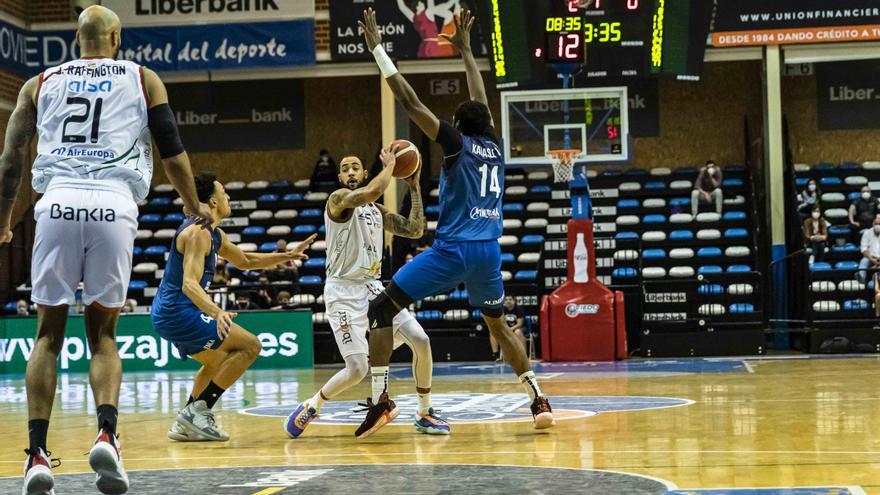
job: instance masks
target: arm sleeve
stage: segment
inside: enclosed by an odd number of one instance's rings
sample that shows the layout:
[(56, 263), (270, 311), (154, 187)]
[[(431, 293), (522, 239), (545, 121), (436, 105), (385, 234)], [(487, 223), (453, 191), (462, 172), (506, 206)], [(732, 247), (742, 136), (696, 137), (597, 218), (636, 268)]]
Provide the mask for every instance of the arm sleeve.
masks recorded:
[(460, 154), (463, 144), (461, 133), (446, 121), (441, 120), (436, 141), (443, 148), (444, 158), (444, 165), (451, 165), (456, 157)]

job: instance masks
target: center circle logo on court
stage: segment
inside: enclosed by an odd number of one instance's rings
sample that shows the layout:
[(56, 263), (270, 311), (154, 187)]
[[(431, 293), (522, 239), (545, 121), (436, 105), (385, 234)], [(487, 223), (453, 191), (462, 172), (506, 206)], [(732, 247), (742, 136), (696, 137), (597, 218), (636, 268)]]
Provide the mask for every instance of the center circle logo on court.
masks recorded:
[[(446, 419), (454, 424), (497, 422), (532, 422), (531, 400), (527, 395), (519, 393), (502, 394), (484, 393), (459, 393), (455, 394), (432, 394), (432, 406)], [(551, 396), (549, 399), (557, 419), (585, 418), (599, 413), (618, 412), (686, 406), (694, 402), (686, 399), (660, 397), (607, 396)], [(359, 425), (365, 417), (365, 412), (360, 411), (356, 401), (327, 401), (321, 409), (320, 417), (312, 424)], [(401, 412), (392, 425), (410, 425), (417, 412), (418, 398), (415, 393), (393, 397)], [(257, 407), (240, 411), (244, 414), (263, 416), (286, 417), (295, 408), (296, 403), (279, 406)]]

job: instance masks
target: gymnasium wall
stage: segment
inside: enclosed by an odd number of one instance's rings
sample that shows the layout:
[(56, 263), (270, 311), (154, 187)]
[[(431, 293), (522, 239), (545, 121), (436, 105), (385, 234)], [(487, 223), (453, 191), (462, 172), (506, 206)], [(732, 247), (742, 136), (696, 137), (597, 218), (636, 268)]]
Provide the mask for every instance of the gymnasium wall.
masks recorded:
[(817, 119), (817, 96), (816, 79), (815, 75), (784, 77), (782, 81), (783, 103), (783, 111), (788, 121), (792, 152), (795, 163), (815, 164), (821, 162), (840, 163), (846, 161), (862, 162), (880, 160), (880, 131), (876, 129), (852, 130), (819, 130)]

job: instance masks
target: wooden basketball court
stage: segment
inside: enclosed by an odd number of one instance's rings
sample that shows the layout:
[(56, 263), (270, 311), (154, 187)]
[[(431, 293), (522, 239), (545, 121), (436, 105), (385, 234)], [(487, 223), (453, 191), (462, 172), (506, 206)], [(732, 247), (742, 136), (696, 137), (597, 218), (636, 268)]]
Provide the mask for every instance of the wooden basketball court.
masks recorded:
[[(665, 360), (538, 365), (537, 371), (559, 417), (556, 428), (538, 432), (531, 427), (527, 398), (506, 367), (487, 364), (438, 365), (435, 374), (435, 404), (454, 427), (449, 438), (419, 435), (409, 424), (415, 402), (414, 387), (408, 367), (394, 368), (391, 389), (403, 411), (395, 424), (360, 442), (353, 435), (359, 417), (349, 410), (368, 394), (368, 383), (324, 408), (322, 417), (300, 439), (288, 440), (282, 428), (282, 417), (333, 373), (333, 368), (304, 371), (254, 371), (223, 397), (217, 420), (233, 437), (228, 443), (175, 443), (164, 436), (175, 412), (188, 393), (188, 373), (132, 373), (125, 376), (122, 388), (120, 429), (124, 458), (132, 480), (131, 493), (200, 493), (235, 494), (340, 493), (354, 489), (361, 493), (716, 493), (839, 494), (880, 493), (880, 453), (875, 432), (880, 431), (880, 397), (874, 381), (880, 362), (877, 357)], [(96, 493), (85, 455), (94, 437), (93, 403), (84, 373), (61, 376), (49, 438), (49, 449), (61, 460), (55, 493)], [(0, 493), (18, 493), (26, 439), (26, 402), (23, 376), (0, 380), (4, 400), (0, 404), (0, 476)], [(799, 490), (756, 490), (773, 487), (813, 487)]]

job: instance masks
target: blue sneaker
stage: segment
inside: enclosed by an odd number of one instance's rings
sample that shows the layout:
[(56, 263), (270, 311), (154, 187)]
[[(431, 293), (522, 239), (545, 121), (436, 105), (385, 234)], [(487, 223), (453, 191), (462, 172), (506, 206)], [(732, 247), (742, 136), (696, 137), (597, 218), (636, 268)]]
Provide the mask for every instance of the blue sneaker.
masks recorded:
[(303, 402), (289, 415), (285, 421), (285, 430), (290, 438), (295, 438), (299, 437), (313, 420), (319, 417), (315, 408), (311, 407), (307, 402)]
[(431, 435), (450, 435), (450, 428), (447, 422), (438, 415), (433, 408), (430, 408), (427, 414), (423, 414), (419, 413), (419, 417), (413, 424), (418, 432)]

